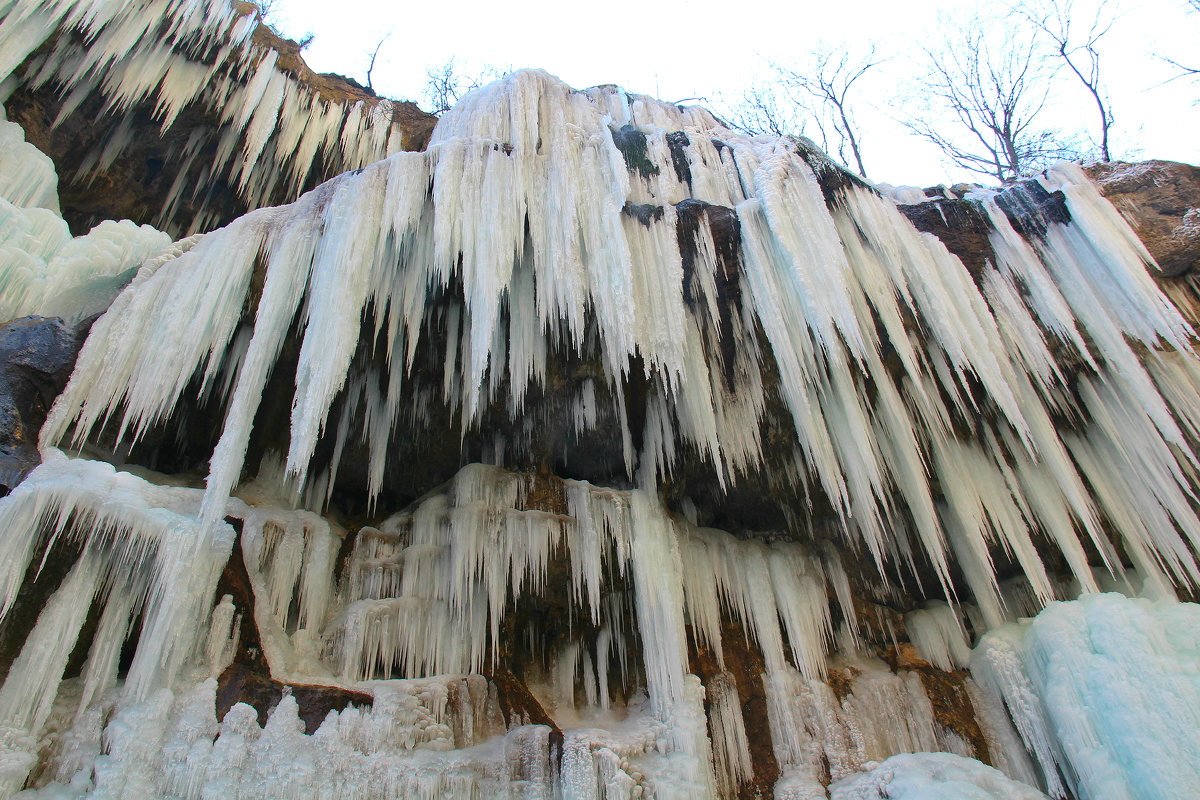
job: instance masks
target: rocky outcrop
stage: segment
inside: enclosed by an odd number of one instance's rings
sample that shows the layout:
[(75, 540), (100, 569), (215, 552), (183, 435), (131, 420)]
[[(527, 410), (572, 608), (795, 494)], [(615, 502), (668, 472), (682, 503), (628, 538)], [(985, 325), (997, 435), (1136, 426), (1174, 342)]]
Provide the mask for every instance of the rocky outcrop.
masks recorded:
[(1091, 164), (1086, 170), (1102, 193), (1117, 209), (1137, 233), (1159, 265), (1165, 277), (1174, 278), (1200, 270), (1200, 167), (1176, 162), (1152, 160), (1138, 163), (1116, 162)]
[(74, 366), (78, 350), (86, 336), (88, 323), (76, 328), (67, 327), (61, 320), (27, 317), (9, 323), (0, 328), (0, 493), (6, 494), (24, 478), (40, 461), (37, 445), (38, 432), (54, 399), (67, 383)]
[(1183, 163), (1153, 160), (1139, 163), (1118, 162), (1095, 164), (1087, 168), (1088, 174), (1107, 198), (1136, 232), (1162, 270), (1151, 273), (1164, 292), (1182, 312), (1192, 325), (1200, 328), (1200, 168)]

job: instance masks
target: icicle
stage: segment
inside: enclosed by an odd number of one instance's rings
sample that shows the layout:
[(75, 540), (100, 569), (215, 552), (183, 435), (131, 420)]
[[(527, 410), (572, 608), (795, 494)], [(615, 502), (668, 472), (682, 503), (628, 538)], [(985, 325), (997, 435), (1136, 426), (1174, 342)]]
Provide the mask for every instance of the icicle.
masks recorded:
[(749, 782), (754, 775), (738, 691), (732, 675), (722, 671), (712, 678), (706, 686), (709, 702), (709, 728), (713, 746), (714, 762), (722, 796), (733, 796), (742, 784)]
[[(8, 13), (0, 27), (0, 77), (27, 81), (36, 86), (54, 82), (70, 97), (58, 119), (73, 112), (86, 95), (97, 90), (108, 109), (119, 115), (138, 103), (149, 104), (165, 131), (174, 125), (182, 109), (192, 104), (212, 111), (226, 122), (213, 169), (230, 183), (253, 209), (271, 198), (271, 190), (283, 181), (283, 194), (295, 196), (316, 159), (323, 156), (336, 171), (357, 169), (386, 157), (403, 144), (393, 121), (392, 100), (359, 101), (348, 109), (322, 99), (316, 89), (278, 64), (279, 53), (250, 38), (258, 23), (255, 16), (224, 2), (157, 2), (137, 8), (113, 3), (54, 1)], [(128, 126), (122, 126), (92, 159), (100, 171), (133, 145)], [(49, 44), (35, 75), (14, 75), (21, 62), (42, 45)], [(185, 187), (177, 183), (167, 198), (161, 219), (167, 219)], [(204, 225), (202, 220), (173, 221), (180, 227)], [(36, 195), (42, 190), (37, 182), (28, 182), (24, 188)], [(0, 169), (5, 178), (15, 173)]]
[(905, 614), (905, 626), (911, 640), (921, 656), (939, 668), (947, 671), (966, 668), (970, 658), (970, 647), (958, 615), (952, 607), (943, 603), (931, 603), (925, 608)]
[(236, 612), (231, 595), (225, 594), (213, 610), (208, 636), (204, 646), (204, 654), (210, 677), (217, 678), (232, 662), (237, 650), (239, 634), (238, 626), (242, 617)]
[(94, 556), (85, 555), (79, 561), (40, 614), (34, 629), (10, 669), (8, 677), (0, 689), (0, 724), (30, 731), (35, 734), (40, 730), (50, 711), (70, 655), (75, 645), (100, 579), (101, 565)]

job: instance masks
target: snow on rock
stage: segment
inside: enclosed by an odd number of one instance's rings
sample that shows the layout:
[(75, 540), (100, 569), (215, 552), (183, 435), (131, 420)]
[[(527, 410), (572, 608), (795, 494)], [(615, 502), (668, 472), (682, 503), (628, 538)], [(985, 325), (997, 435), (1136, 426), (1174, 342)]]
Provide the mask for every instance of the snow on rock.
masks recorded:
[(1046, 800), (1046, 795), (1029, 786), (1007, 778), (1003, 773), (976, 760), (947, 753), (913, 753), (893, 756), (873, 766), (869, 771), (846, 778), (830, 786), (829, 800)]
[(899, 205), (920, 204), (932, 199), (923, 188), (911, 186), (895, 186), (885, 183), (879, 183), (874, 186), (881, 194)]
[(983, 686), (1004, 702), (1022, 739), (1035, 757), (1055, 796), (1067, 797), (1065, 788), (1078, 797), (1101, 797), (1114, 800), (1165, 800), (1192, 796), (1200, 778), (1200, 645), (1200, 605), (1164, 600), (1155, 601), (1109, 593), (1086, 595), (1075, 601), (1053, 603), (1031, 620), (1006, 626), (985, 635), (972, 656), (972, 669)]

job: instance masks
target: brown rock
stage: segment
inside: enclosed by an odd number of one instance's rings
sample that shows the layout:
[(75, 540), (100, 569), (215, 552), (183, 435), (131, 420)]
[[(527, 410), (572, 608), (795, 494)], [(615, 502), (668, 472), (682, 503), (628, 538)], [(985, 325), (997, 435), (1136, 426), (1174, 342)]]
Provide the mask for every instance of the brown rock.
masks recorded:
[(270, 712), (287, 693), (297, 701), (299, 715), (307, 734), (313, 734), (331, 711), (340, 711), (351, 705), (370, 708), (374, 698), (369, 694), (328, 686), (300, 684), (285, 684), (272, 678), (262, 648), (260, 635), (253, 615), (254, 599), (252, 586), (242, 557), (239, 520), (226, 518), (240, 534), (218, 583), (216, 596), (230, 595), (236, 608), (241, 615), (237, 652), (233, 663), (219, 676), (216, 697), (216, 716), (220, 721), (234, 704), (241, 702), (252, 706), (257, 712), (259, 724), (264, 725)]
[(1138, 234), (1167, 277), (1176, 277), (1200, 269), (1200, 167), (1174, 162), (1153, 160), (1139, 163), (1113, 162), (1090, 165), (1086, 170), (1101, 192), (1117, 209)]
[(942, 241), (948, 250), (959, 258), (973, 276), (981, 275), (986, 262), (995, 258), (989, 239), (990, 225), (985, 215), (976, 203), (965, 200), (937, 198), (915, 205), (903, 205), (898, 208), (919, 231), (932, 234)]

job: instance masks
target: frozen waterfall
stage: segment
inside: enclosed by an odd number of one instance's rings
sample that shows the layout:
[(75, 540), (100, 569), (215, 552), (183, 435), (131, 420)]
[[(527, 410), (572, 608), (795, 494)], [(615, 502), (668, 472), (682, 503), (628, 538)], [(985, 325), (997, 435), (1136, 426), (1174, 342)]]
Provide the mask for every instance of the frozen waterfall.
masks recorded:
[[(963, 197), (986, 231), (987, 253), (971, 267), (873, 187), (841, 171), (807, 143), (735, 132), (708, 113), (605, 87), (576, 91), (542, 71), (519, 71), (470, 94), (440, 119), (427, 150), (402, 153), (380, 106), (334, 107), (311, 95), (250, 41), (250, 18), (219, 2), (0, 2), (0, 72), (33, 58), (43, 81), (60, 84), (67, 110), (95, 89), (116, 109), (152, 97), (166, 128), (189, 103), (218, 104), (229, 136), (214, 165), (254, 206), (280, 184), (299, 190), (318, 151), (351, 170), (305, 194), (169, 248), (164, 233), (114, 223), (72, 241), (54, 211), (53, 172), (0, 120), (0, 164), (17, 164), (25, 197), (0, 202), (0, 307), (15, 317), (73, 286), (85, 299), (140, 265), (92, 331), (40, 434), (43, 463), (0, 504), (0, 621), (20, 632), (0, 694), (0, 791), (24, 797), (276, 798), (280, 797), (633, 799), (922, 797), (936, 783), (966, 786), (977, 796), (1178, 798), (1200, 759), (1194, 605), (1177, 602), (1200, 583), (1197, 494), (1200, 370), (1191, 327), (1151, 278), (1152, 257), (1076, 166), (1063, 163), (1029, 185)], [(345, 700), (314, 717), (304, 698), (316, 690)], [(741, 513), (748, 493), (780, 508), (777, 516)], [(55, 29), (76, 34), (40, 52)]]

